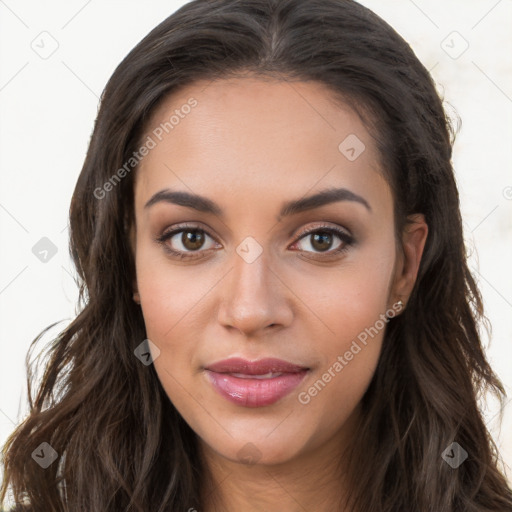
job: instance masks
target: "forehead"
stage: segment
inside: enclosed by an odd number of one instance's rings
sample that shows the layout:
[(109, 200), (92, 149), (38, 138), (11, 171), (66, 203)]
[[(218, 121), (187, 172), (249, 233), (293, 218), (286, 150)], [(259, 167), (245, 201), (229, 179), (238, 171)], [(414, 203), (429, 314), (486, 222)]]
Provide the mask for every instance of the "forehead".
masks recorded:
[(386, 184), (381, 175), (377, 151), (373, 140), (358, 115), (346, 105), (335, 102), (330, 89), (317, 82), (296, 82), (254, 78), (235, 78), (222, 80), (197, 82), (169, 95), (159, 106), (147, 123), (144, 140), (151, 138), (153, 147), (142, 160), (136, 173), (136, 202), (138, 207), (153, 194), (164, 188), (178, 188), (206, 195), (237, 192), (239, 198), (253, 198), (257, 192), (268, 197), (301, 197), (311, 189), (337, 185), (349, 188), (356, 193), (378, 193)]

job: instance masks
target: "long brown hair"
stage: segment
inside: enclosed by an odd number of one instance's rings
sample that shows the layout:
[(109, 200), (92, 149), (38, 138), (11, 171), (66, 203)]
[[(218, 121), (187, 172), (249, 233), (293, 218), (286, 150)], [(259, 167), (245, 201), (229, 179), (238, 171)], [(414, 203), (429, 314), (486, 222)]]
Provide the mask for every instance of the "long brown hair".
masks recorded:
[[(504, 388), (486, 361), (478, 329), (483, 319), (482, 299), (467, 265), (458, 196), (451, 160), (454, 132), (429, 74), (408, 45), (386, 22), (353, 0), (193, 0), (155, 27), (120, 63), (105, 88), (87, 155), (70, 205), (70, 251), (79, 276), (80, 312), (51, 344), (40, 385), (32, 396), (30, 354), (41, 334), (32, 343), (27, 359), (30, 414), (14, 431), (3, 448), (4, 476), (0, 499), (3, 504), (9, 486), (17, 503), (29, 502), (35, 511), (181, 511), (203, 508), (200, 498), (205, 476), (194, 433), (167, 398), (153, 366), (142, 365), (133, 352), (146, 337), (142, 310), (132, 301), (134, 261), (127, 234), (133, 222), (133, 179), (136, 168), (126, 167), (121, 180), (112, 179), (139, 148), (148, 118), (167, 95), (200, 79), (220, 79), (248, 72), (277, 79), (321, 82), (359, 111), (371, 128), (381, 154), (382, 168), (394, 194), (397, 240), (409, 214), (424, 213), (430, 230), (416, 283), (405, 312), (387, 325), (379, 366), (363, 399), (363, 416), (351, 458), (351, 504), (359, 512), (453, 512), (512, 511), (512, 493), (499, 467), (501, 461), (477, 405), (477, 398), (489, 389), (503, 401)], [(31, 456), (42, 443), (49, 443), (58, 459), (44, 470)], [(455, 442), (467, 452), (467, 459), (455, 469), (441, 455)]]

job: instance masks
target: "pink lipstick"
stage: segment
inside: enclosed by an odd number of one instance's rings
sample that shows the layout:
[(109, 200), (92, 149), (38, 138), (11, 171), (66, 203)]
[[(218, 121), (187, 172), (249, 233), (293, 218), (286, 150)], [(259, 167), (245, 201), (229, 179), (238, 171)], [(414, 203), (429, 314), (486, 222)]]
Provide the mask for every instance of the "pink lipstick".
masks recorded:
[(270, 405), (287, 395), (303, 380), (309, 369), (280, 359), (268, 358), (255, 361), (250, 361), (240, 358), (231, 358), (214, 363), (206, 368), (206, 373), (215, 390), (226, 399), (238, 405), (249, 407), (260, 407)]

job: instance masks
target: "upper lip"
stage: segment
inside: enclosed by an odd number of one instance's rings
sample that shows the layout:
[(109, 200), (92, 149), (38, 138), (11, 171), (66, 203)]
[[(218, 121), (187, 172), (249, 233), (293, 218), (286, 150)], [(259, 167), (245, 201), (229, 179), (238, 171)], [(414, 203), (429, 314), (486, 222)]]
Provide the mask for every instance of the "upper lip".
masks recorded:
[(309, 369), (306, 367), (291, 363), (287, 361), (274, 358), (266, 358), (254, 361), (246, 360), (242, 358), (231, 358), (219, 361), (206, 367), (207, 370), (219, 373), (236, 373), (248, 375), (264, 375), (270, 373), (296, 373)]

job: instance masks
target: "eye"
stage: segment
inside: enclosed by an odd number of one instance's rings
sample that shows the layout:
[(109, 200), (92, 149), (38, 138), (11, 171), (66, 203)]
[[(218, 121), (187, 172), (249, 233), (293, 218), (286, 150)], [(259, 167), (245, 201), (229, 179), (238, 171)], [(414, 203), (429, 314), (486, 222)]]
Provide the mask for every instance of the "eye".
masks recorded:
[[(156, 241), (162, 245), (165, 251), (173, 257), (180, 259), (202, 258), (205, 252), (215, 248), (215, 240), (207, 232), (196, 225), (181, 225), (157, 237)], [(354, 242), (353, 237), (343, 229), (326, 224), (301, 232), (299, 238), (291, 247), (299, 246), (298, 251), (312, 253), (318, 257), (332, 257), (338, 255), (347, 250)], [(209, 238), (211, 246), (206, 246)]]
[(204, 246), (208, 238), (215, 243), (212, 237), (205, 231), (196, 226), (179, 226), (172, 230), (164, 233), (155, 240), (163, 245), (165, 251), (175, 257), (182, 259), (202, 257), (199, 253), (214, 248), (211, 243), (209, 248)]
[[(325, 255), (331, 257), (339, 254), (347, 250), (355, 241), (351, 235), (342, 229), (336, 227), (323, 225), (306, 231), (301, 233), (298, 241), (294, 243), (292, 247), (298, 245), (300, 251), (311, 252), (321, 256)], [(301, 247), (301, 242), (303, 242)]]

